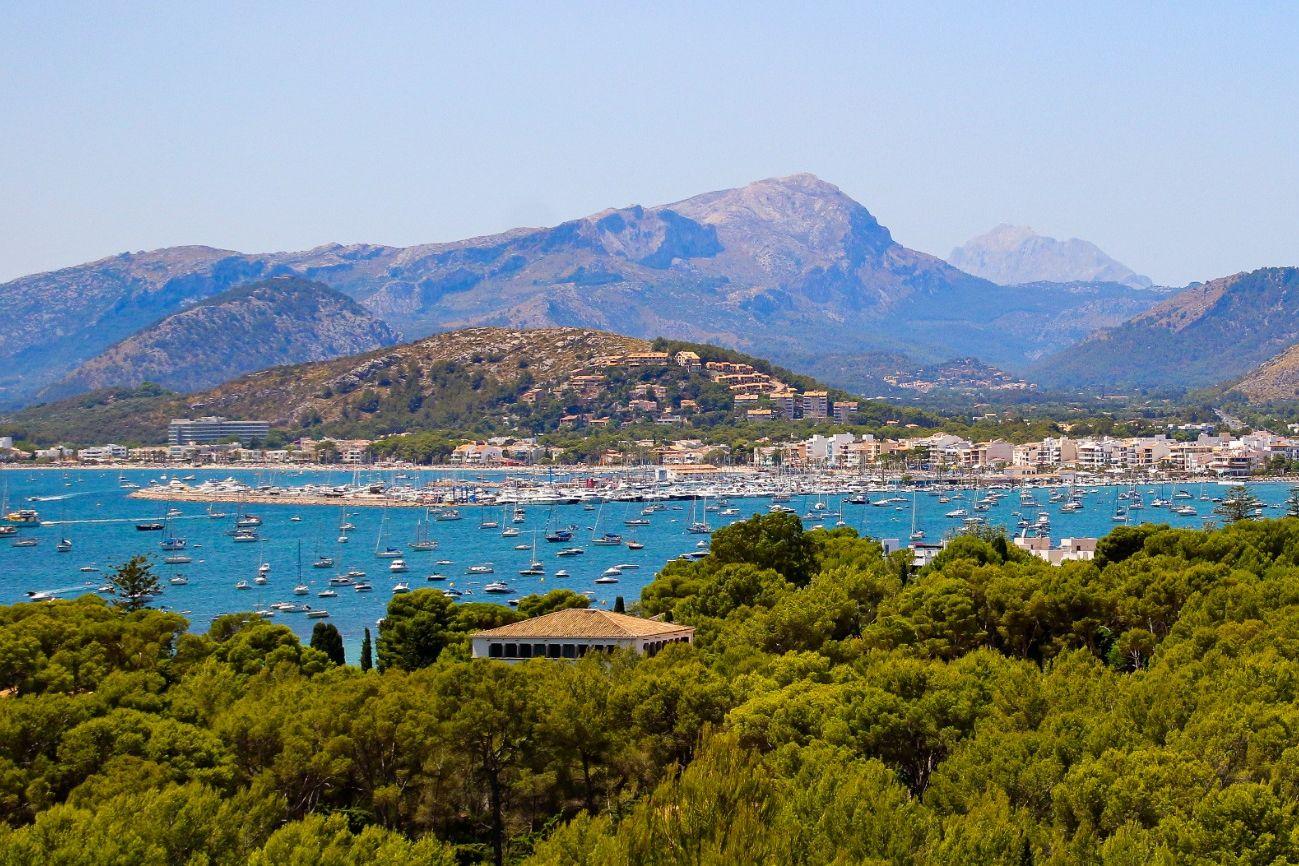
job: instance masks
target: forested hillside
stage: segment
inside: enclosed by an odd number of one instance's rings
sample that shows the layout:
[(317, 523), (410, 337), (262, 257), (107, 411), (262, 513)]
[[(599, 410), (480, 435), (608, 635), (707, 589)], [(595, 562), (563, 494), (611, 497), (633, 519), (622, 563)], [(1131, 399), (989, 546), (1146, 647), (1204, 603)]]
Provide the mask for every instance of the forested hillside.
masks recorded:
[[(923, 571), (847, 529), (804, 533), (794, 515), (753, 518), (717, 532), (708, 559), (669, 565), (644, 592), (641, 611), (697, 626), (696, 647), (674, 646), (653, 658), (593, 655), (575, 663), (536, 660), (515, 666), (467, 658), (465, 633), (523, 615), (504, 607), (455, 604), (427, 589), (394, 600), (376, 642), (381, 672), (341, 666), (275, 623), (238, 615), (218, 619), (207, 635), (186, 634), (181, 616), (156, 610), (124, 611), (92, 599), (0, 608), (0, 852), (12, 864), (203, 863), (858, 864), (1252, 864), (1296, 862), (1299, 851), (1299, 520), (1244, 521), (1213, 532), (1122, 526), (1101, 542), (1097, 560), (1053, 567), (1017, 551), (1003, 536), (961, 537)], [(585, 600), (563, 591), (520, 605), (531, 614)]]

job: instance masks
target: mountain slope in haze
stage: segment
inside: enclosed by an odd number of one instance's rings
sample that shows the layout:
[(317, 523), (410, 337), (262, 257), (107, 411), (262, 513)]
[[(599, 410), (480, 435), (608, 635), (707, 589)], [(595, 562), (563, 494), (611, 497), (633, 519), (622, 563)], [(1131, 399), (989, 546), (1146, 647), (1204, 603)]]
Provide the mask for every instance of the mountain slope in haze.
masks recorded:
[(1002, 224), (952, 250), (946, 261), (959, 269), (1002, 285), (1054, 282), (1062, 283), (1095, 282), (1118, 283), (1132, 288), (1145, 289), (1152, 285), (1152, 281), (1109, 256), (1092, 243), (1078, 239), (1061, 240), (1037, 234), (1030, 227)]
[(127, 253), (71, 268), (19, 278), (0, 285), (0, 307), (5, 313), (0, 319), (0, 405), (33, 396), (40, 388), (61, 378), (81, 363), (150, 324), (229, 287), (266, 274), (267, 265), (234, 252), (199, 246), (187, 246), (140, 253)]
[[(700, 373), (689, 373), (675, 364), (637, 369), (600, 366), (598, 358), (652, 350), (649, 341), (589, 329), (555, 328), (532, 330), (473, 328), (438, 334), (418, 341), (337, 359), (268, 369), (245, 375), (202, 392), (183, 396), (152, 385), (104, 389), (27, 408), (0, 419), (0, 430), (34, 442), (159, 442), (165, 440), (169, 418), (209, 414), (269, 420), (276, 429), (320, 436), (374, 436), (412, 430), (500, 431), (524, 435), (554, 431), (568, 412), (592, 412), (593, 404), (577, 396), (568, 378), (579, 372), (597, 372), (605, 377), (604, 392), (629, 391), (638, 384), (663, 384), (672, 395), (700, 400), (704, 423), (709, 400), (729, 405), (718, 411), (737, 421), (732, 394)], [(657, 351), (693, 348), (702, 357), (744, 362), (802, 389), (826, 388), (814, 380), (771, 366), (761, 359), (710, 346), (662, 342)], [(894, 407), (871, 403), (871, 412), (894, 413)], [(832, 400), (846, 396), (831, 391)]]
[(296, 277), (277, 277), (230, 289), (141, 330), (82, 365), (40, 396), (46, 399), (114, 386), (131, 386), (150, 381), (174, 391), (193, 391), (213, 386), (247, 372), (285, 364), (293, 364), (354, 354), (398, 342), (392, 330), (347, 296), (325, 286)]
[(1256, 403), (1299, 400), (1299, 344), (1296, 344), (1270, 359), (1248, 373), (1232, 386), (1230, 390), (1243, 395), (1250, 401)]
[(1079, 343), (1043, 359), (1030, 371), (1037, 382), (1055, 388), (1177, 388), (1211, 386), (1240, 376), (1299, 342), (1299, 267), (1261, 269), (1190, 286), (1120, 326), (1097, 333)]
[(236, 284), (291, 273), (342, 291), (410, 338), (471, 326), (596, 328), (645, 337), (664, 336), (751, 350), (793, 367), (828, 353), (886, 352), (927, 364), (970, 355), (1011, 370), (1133, 312), (1133, 298), (993, 284), (898, 243), (867, 209), (827, 182), (802, 174), (765, 180), (656, 207), (635, 206), (604, 211), (550, 228), (519, 229), (492, 236), (405, 248), (332, 244), (301, 252), (248, 255), (206, 248), (183, 248), (128, 255), (0, 284), (0, 307), (13, 302), (18, 315), (0, 323), (0, 402), (19, 403), (135, 331)]

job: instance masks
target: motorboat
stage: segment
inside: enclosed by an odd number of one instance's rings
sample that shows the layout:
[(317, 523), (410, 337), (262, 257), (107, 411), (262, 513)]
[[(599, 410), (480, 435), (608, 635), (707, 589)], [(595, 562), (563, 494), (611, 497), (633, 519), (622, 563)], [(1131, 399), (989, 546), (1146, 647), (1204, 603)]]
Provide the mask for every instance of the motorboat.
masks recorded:
[(312, 567), (321, 569), (333, 567), (334, 563), (334, 558), (327, 556), (319, 556), (313, 563)]
[(237, 590), (246, 590), (250, 589), (249, 583), (245, 580), (241, 579), (236, 583), (234, 588)]
[(498, 594), (508, 594), (514, 592), (505, 582), (495, 581), (484, 586), (483, 591), (487, 593)]
[(404, 559), (400, 558), (396, 558), (391, 561), (388, 568), (391, 573), (403, 573), (408, 571), (408, 567)]
[(585, 553), (584, 549), (580, 547), (570, 547), (558, 551), (557, 556), (564, 557), (569, 557), (581, 555)]
[(558, 579), (567, 578), (571, 577), (570, 573), (564, 569), (559, 569), (554, 573), (553, 577)]
[(189, 581), (187, 577), (178, 574), (169, 578), (169, 583), (176, 586), (187, 585)]
[(310, 619), (319, 619), (328, 618), (330, 615), (328, 611), (323, 609), (307, 610), (306, 616)]
[(174, 554), (164, 557), (164, 563), (173, 565), (178, 564), (187, 564), (192, 562), (192, 557), (186, 554)]
[(139, 523), (135, 525), (136, 531), (162, 531), (164, 528), (164, 524), (157, 522), (148, 522), (144, 523)]
[(305, 595), (309, 593), (309, 588), (305, 583), (300, 583), (295, 586), (293, 590), (293, 594), (298, 595)]
[(494, 567), (492, 563), (483, 563), (481, 564), (472, 565), (467, 568), (467, 573), (472, 574), (490, 574), (494, 572)]
[(56, 545), (56, 552), (63, 553), (69, 552), (73, 549), (73, 544), (71, 540), (63, 537)]
[(334, 590), (327, 588), (317, 593), (317, 596), (321, 598), (330, 598), (337, 597), (338, 593)]
[(408, 583), (403, 581), (404, 582), (399, 582), (393, 586), (391, 590), (393, 594), (402, 594), (410, 592), (410, 587)]

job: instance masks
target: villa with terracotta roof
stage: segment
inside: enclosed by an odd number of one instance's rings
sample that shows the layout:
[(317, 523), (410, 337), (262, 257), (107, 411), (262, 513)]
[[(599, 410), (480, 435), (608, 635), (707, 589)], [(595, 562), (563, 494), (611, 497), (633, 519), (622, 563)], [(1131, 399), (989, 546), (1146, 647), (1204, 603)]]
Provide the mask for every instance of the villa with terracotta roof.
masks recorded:
[(472, 654), (475, 658), (491, 658), (510, 662), (535, 658), (577, 659), (590, 652), (611, 652), (617, 648), (628, 649), (643, 655), (653, 655), (671, 643), (693, 643), (694, 627), (642, 618), (599, 609), (565, 609), (477, 633), (471, 636)]

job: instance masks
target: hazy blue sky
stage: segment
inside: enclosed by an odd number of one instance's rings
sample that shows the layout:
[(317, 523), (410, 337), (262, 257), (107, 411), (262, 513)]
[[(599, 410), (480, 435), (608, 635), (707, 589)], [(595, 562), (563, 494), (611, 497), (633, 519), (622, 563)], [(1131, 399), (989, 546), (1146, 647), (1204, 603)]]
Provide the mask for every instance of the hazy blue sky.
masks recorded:
[(304, 248), (328, 241), (412, 244), (552, 223), (610, 206), (661, 203), (770, 176), (811, 170), (864, 203), (904, 244), (938, 254), (1001, 221), (1029, 224), (1046, 234), (1085, 237), (1156, 280), (1177, 284), (1268, 264), (1299, 264), (1299, 7), (1293, 3), (917, 4), (523, 3), (514, 4), (254, 3), (65, 4), (0, 0), (0, 279), (126, 251), (193, 242), (251, 251)]

